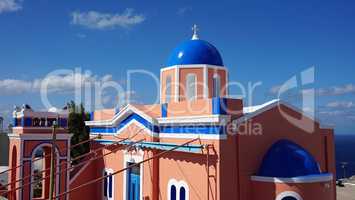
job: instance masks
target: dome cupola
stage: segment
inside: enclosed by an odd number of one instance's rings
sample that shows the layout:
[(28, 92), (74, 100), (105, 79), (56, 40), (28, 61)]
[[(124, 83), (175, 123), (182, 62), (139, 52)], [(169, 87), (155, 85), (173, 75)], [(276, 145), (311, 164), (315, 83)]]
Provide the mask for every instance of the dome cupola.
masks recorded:
[(206, 64), (210, 65), (223, 66), (223, 61), (221, 56), (217, 48), (208, 42), (204, 40), (199, 39), (197, 32), (197, 26), (192, 27), (194, 32), (191, 40), (184, 41), (175, 48), (170, 55), (167, 66), (181, 65), (200, 64)]
[(195, 24), (192, 29), (193, 31), (193, 35), (191, 39), (184, 42), (177, 46), (172, 52), (168, 61), (168, 65), (161, 69), (160, 80), (161, 80), (160, 91), (160, 98), (162, 103), (185, 101), (194, 101), (198, 99), (206, 99), (227, 96), (228, 92), (227, 68), (223, 64), (221, 56), (216, 47), (204, 40), (200, 40), (197, 34), (197, 27)]
[(317, 175), (321, 174), (318, 163), (310, 153), (300, 146), (288, 140), (280, 140), (272, 145), (266, 154), (259, 169), (258, 176), (273, 177), (277, 177), (288, 178), (302, 176), (313, 175)]

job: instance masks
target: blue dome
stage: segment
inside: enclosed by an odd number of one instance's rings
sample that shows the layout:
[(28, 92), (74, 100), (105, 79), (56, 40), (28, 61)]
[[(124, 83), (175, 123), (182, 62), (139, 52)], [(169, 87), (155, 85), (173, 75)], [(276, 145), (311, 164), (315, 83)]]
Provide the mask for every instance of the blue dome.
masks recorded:
[(182, 43), (173, 50), (168, 61), (168, 66), (178, 65), (195, 64), (208, 64), (212, 65), (223, 66), (223, 62), (221, 56), (216, 47), (213, 46), (213, 45), (206, 41), (198, 39), (194, 40), (189, 40)]
[(288, 140), (280, 140), (274, 144), (273, 144), (264, 157), (263, 161), (258, 173), (258, 176), (273, 177), (279, 177), (288, 178), (300, 176), (313, 175), (317, 175), (321, 173), (318, 164), (315, 160), (312, 155), (300, 146)]

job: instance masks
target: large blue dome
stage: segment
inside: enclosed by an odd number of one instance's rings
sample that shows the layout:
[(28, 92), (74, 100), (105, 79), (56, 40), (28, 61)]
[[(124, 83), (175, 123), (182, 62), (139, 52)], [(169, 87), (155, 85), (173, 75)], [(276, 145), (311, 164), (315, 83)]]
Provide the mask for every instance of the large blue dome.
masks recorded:
[(169, 58), (168, 62), (168, 66), (178, 65), (197, 64), (207, 64), (212, 65), (223, 66), (223, 62), (221, 56), (216, 47), (213, 46), (213, 45), (206, 41), (198, 39), (191, 39), (193, 40), (189, 40), (182, 43), (174, 49)]
[(273, 177), (279, 177), (288, 178), (300, 176), (315, 175), (321, 174), (318, 163), (315, 160), (312, 155), (300, 146), (288, 140), (280, 140), (271, 146), (264, 158), (261, 166), (258, 173), (258, 176)]

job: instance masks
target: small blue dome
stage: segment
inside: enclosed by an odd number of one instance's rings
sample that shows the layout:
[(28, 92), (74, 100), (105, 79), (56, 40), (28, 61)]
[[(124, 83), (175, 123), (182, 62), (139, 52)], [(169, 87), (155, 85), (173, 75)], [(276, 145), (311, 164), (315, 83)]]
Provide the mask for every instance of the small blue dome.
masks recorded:
[(213, 45), (206, 41), (198, 39), (192, 39), (194, 40), (189, 40), (182, 43), (173, 50), (168, 61), (168, 66), (178, 65), (195, 64), (208, 64), (212, 65), (223, 66), (223, 62), (221, 56), (216, 47), (213, 46)]
[(318, 164), (311, 154), (304, 149), (300, 146), (288, 140), (280, 140), (272, 145), (264, 157), (263, 161), (258, 173), (258, 176), (273, 177), (289, 178), (293, 177), (311, 175), (316, 175), (321, 174)]

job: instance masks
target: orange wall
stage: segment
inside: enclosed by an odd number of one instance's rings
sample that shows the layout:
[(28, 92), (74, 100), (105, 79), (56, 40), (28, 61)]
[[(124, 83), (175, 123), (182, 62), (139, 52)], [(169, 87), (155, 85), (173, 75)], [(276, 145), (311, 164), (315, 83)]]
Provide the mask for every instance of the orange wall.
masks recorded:
[[(241, 199), (250, 199), (252, 194), (251, 191), (251, 185), (250, 176), (256, 174), (260, 166), (264, 156), (273, 143), (281, 139), (288, 139), (300, 145), (311, 153), (320, 165), (323, 173), (326, 169), (325, 162), (326, 155), (323, 140), (323, 135), (317, 123), (315, 124), (316, 130), (312, 133), (306, 132), (290, 123), (282, 116), (277, 108), (273, 108), (255, 117), (250, 121), (248, 122), (246, 127), (252, 127), (258, 123), (262, 125), (262, 135), (254, 135), (249, 129), (237, 135), (238, 147), (238, 157), (240, 165), (239, 164), (238, 172), (240, 176), (240, 186), (239, 190)], [(298, 114), (284, 106), (280, 107), (292, 115), (297, 116)], [(334, 143), (330, 139), (329, 143)]]
[(167, 111), (168, 117), (188, 116), (205, 115), (211, 115), (212, 113), (212, 100), (210, 99), (196, 99), (198, 100), (190, 101), (172, 102), (168, 104), (168, 108)]
[[(94, 162), (90, 162), (82, 167), (82, 171), (77, 172), (80, 173), (74, 180), (70, 180), (73, 182), (70, 182), (69, 189), (72, 189), (97, 178), (101, 176), (97, 176), (97, 165), (95, 160)], [(70, 193), (69, 198), (70, 199), (76, 200), (83, 199), (83, 197), (88, 200), (93, 200), (100, 199), (102, 198), (98, 198), (98, 193), (101, 192), (100, 187), (98, 187), (98, 183), (94, 184), (92, 184), (81, 188), (77, 190)]]

